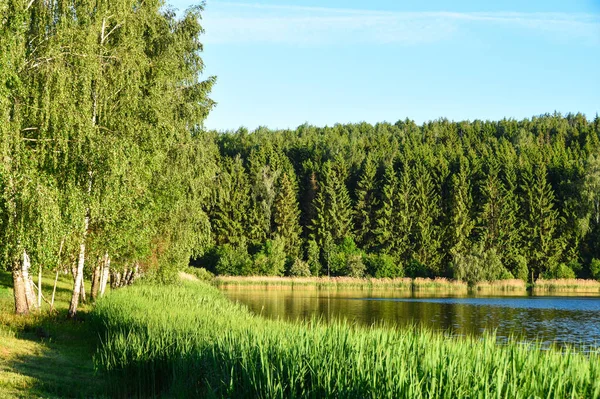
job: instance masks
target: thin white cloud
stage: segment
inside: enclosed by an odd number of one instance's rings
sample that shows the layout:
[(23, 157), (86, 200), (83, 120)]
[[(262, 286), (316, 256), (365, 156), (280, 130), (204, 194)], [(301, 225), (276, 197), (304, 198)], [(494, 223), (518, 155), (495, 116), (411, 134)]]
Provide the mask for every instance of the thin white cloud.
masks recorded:
[(552, 40), (572, 40), (581, 41), (594, 45), (600, 44), (600, 14), (562, 13), (473, 12), (469, 13), (447, 12), (401, 12), (279, 5), (215, 2), (208, 5), (203, 22), (207, 33), (204, 40), (208, 43), (273, 43), (329, 45), (334, 44), (354, 44), (358, 43), (415, 45), (437, 42), (451, 38), (458, 32), (472, 25), (493, 24), (505, 29), (526, 29), (548, 37)]

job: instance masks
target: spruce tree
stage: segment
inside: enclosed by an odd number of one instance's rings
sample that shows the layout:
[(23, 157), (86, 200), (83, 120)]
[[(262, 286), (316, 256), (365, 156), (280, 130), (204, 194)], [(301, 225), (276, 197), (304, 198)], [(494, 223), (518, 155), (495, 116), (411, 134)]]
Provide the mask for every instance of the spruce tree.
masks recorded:
[(280, 179), (278, 192), (275, 201), (274, 210), (275, 232), (280, 236), (284, 243), (285, 249), (288, 256), (293, 258), (299, 256), (299, 251), (301, 247), (301, 242), (300, 238), (301, 232), (301, 228), (299, 223), (300, 213), (295, 189), (294, 179), (290, 177), (288, 173), (284, 173)]
[(363, 163), (362, 171), (355, 192), (357, 200), (354, 210), (355, 230), (356, 241), (361, 248), (366, 249), (372, 248), (374, 244), (375, 212), (377, 207), (376, 186), (376, 180), (377, 166), (372, 155), (368, 154)]
[(532, 280), (540, 277), (545, 273), (552, 271), (557, 265), (563, 250), (561, 240), (556, 237), (557, 226), (559, 222), (558, 213), (554, 206), (554, 193), (547, 179), (547, 171), (544, 164), (538, 164), (533, 167), (525, 169), (523, 177), (523, 184), (522, 189), (524, 194), (526, 218), (527, 222), (524, 235), (530, 261)]

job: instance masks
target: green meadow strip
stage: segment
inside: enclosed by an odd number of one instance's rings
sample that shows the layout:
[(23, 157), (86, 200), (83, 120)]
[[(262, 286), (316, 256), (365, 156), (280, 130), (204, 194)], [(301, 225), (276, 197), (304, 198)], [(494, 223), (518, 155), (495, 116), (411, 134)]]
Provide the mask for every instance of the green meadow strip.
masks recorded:
[(498, 346), (493, 334), (476, 337), (450, 337), (420, 328), (397, 328), (383, 325), (364, 328), (342, 321), (327, 324), (315, 319), (309, 322), (296, 323), (268, 320), (253, 315), (244, 307), (227, 300), (215, 287), (199, 282), (186, 282), (178, 287), (133, 286), (115, 292), (99, 301), (94, 311), (94, 318), (101, 328), (102, 344), (95, 357), (97, 367), (107, 371), (113, 380), (114, 395), (123, 396), (290, 398), (304, 397), (377, 398), (512, 398), (557, 397), (600, 398), (600, 356), (598, 352), (584, 354), (572, 348), (543, 350), (537, 343), (525, 344), (513, 341)]

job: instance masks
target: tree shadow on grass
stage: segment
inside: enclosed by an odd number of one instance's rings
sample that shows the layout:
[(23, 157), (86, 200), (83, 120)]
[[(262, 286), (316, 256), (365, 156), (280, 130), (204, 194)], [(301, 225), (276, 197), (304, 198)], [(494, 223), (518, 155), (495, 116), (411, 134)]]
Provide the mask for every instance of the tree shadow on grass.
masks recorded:
[(87, 318), (83, 313), (81, 318), (77, 321), (66, 320), (64, 315), (49, 316), (45, 318), (39, 318), (38, 322), (27, 326), (14, 336), (30, 349), (14, 355), (7, 364), (10, 371), (29, 378), (32, 383), (28, 385), (27, 394), (34, 396), (43, 396), (54, 395), (58, 397), (106, 397), (107, 390), (105, 374), (94, 370), (93, 357), (99, 341), (97, 333), (91, 327), (91, 322), (81, 320)]

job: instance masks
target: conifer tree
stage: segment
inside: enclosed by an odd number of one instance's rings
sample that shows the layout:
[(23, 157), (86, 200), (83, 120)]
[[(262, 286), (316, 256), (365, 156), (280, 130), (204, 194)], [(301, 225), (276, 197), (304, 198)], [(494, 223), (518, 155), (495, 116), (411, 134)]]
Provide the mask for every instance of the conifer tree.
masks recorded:
[(300, 234), (301, 236), (301, 228), (299, 222), (300, 213), (296, 196), (296, 191), (294, 183), (294, 179), (290, 177), (288, 173), (284, 173), (281, 178), (279, 184), (279, 188), (275, 202), (274, 210), (275, 218), (276, 233), (280, 236), (284, 243), (285, 249), (288, 256), (293, 257), (299, 256), (299, 251), (301, 247)]
[(225, 158), (221, 166), (222, 170), (217, 176), (217, 181), (215, 185), (214, 190), (210, 214), (215, 242), (218, 245), (229, 243), (235, 245), (246, 245), (247, 241), (246, 232), (248, 211), (250, 206), (250, 188), (248, 182), (246, 173), (240, 157), (239, 156), (233, 159)]
[(331, 161), (327, 161), (323, 164), (319, 189), (315, 199), (316, 218), (313, 222), (313, 228), (318, 241), (322, 246), (326, 236), (329, 235), (334, 243), (340, 243), (345, 237), (351, 237), (352, 231), (352, 206), (350, 197), (344, 179), (344, 175), (339, 164), (334, 165)]
[(470, 249), (470, 236), (475, 224), (471, 217), (472, 199), (470, 182), (472, 178), (467, 160), (464, 158), (460, 160), (459, 172), (452, 176), (452, 199), (450, 237), (450, 243), (451, 247), (450, 252), (453, 255), (465, 255)]
[(440, 252), (442, 232), (440, 227), (436, 222), (440, 215), (439, 195), (432, 176), (429, 170), (422, 161), (418, 161), (412, 169), (412, 179), (414, 182), (414, 207), (415, 221), (412, 234), (413, 238), (414, 251), (413, 256), (416, 261), (423, 265), (433, 274), (438, 274), (441, 270), (441, 256)]
[(358, 245), (364, 249), (370, 249), (373, 245), (375, 222), (375, 213), (377, 205), (376, 188), (376, 177), (377, 167), (372, 155), (368, 154), (363, 163), (362, 172), (355, 191), (357, 200), (354, 211), (355, 221), (355, 234)]
[(547, 171), (544, 164), (539, 164), (532, 168), (525, 169), (523, 177), (523, 187), (527, 225), (525, 235), (531, 267), (532, 279), (539, 278), (543, 274), (553, 270), (557, 265), (562, 252), (562, 242), (556, 235), (557, 226), (559, 222), (558, 212), (554, 207), (554, 193), (547, 179)]

